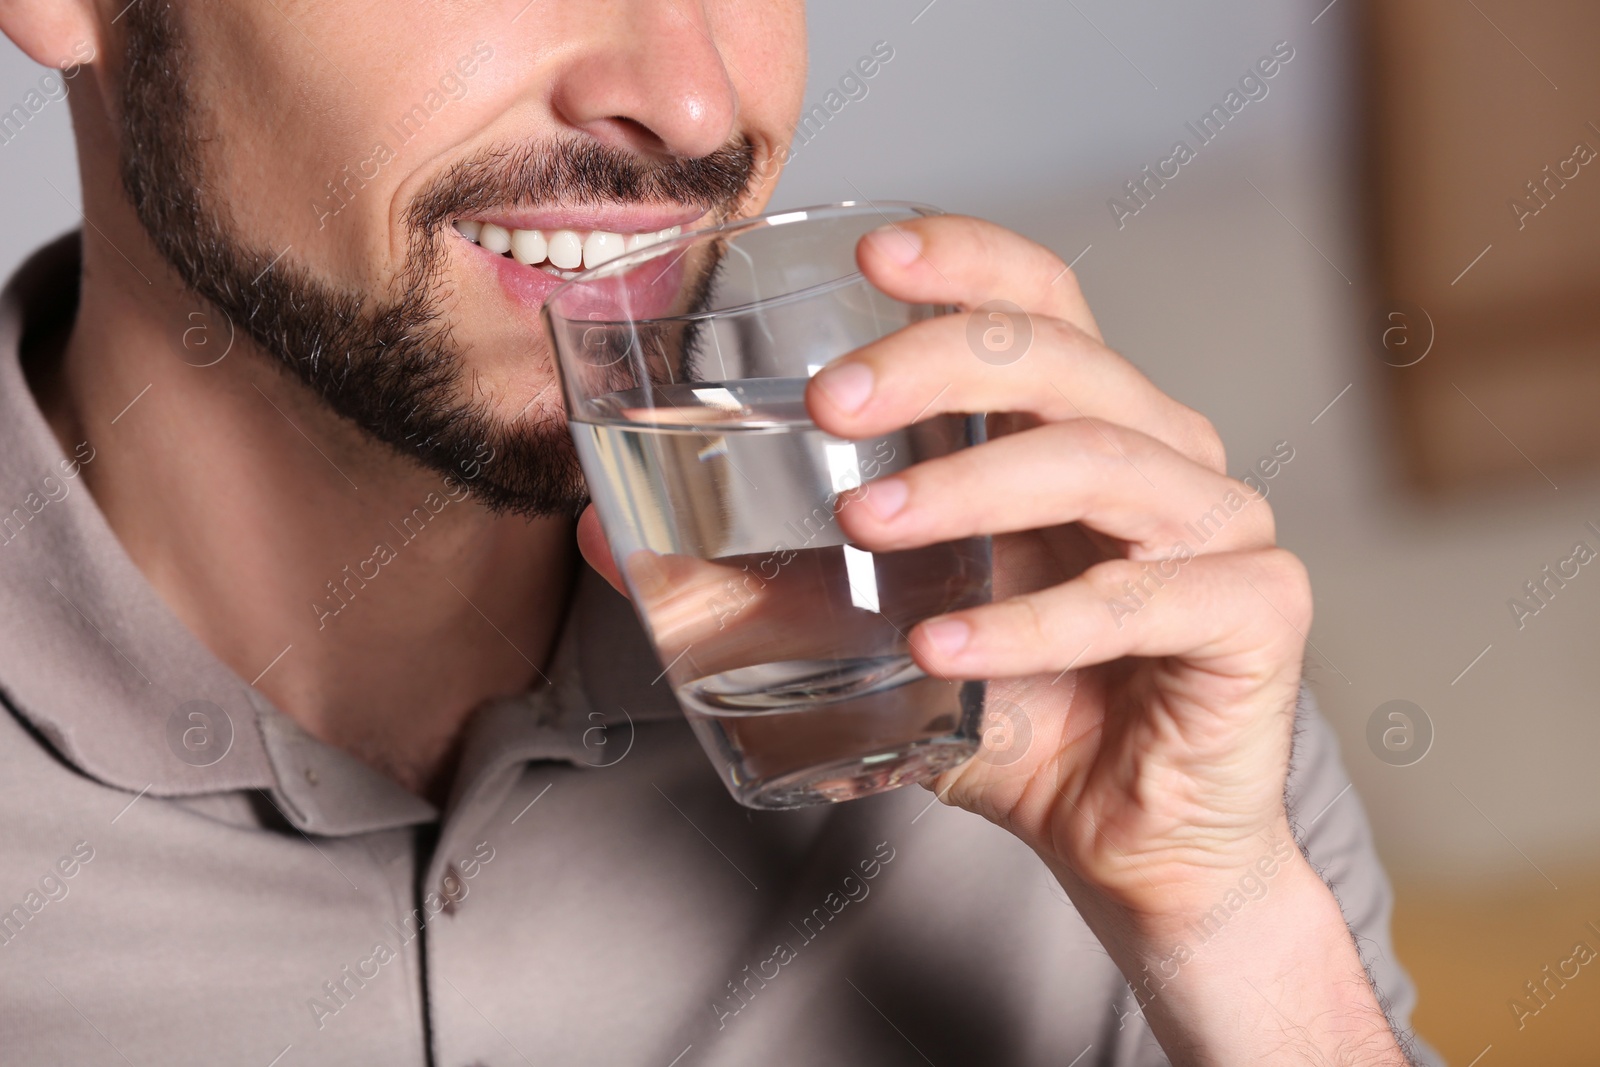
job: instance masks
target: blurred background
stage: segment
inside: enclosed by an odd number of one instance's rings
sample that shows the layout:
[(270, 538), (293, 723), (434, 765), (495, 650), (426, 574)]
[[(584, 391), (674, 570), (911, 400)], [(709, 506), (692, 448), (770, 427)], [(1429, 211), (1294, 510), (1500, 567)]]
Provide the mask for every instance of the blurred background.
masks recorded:
[[(1161, 3), (1150, 0), (878, 0), (813, 0), (809, 110), (775, 207), (860, 198), (916, 199), (993, 219), (1043, 242), (1074, 263), (1108, 340), (1173, 396), (1210, 416), (1226, 442), (1235, 476), (1287, 445), (1293, 457), (1268, 484), (1282, 542), (1309, 563), (1318, 598), (1307, 673), (1333, 725), (1396, 887), (1395, 941), (1421, 989), (1416, 1028), (1455, 1064), (1595, 1064), (1600, 967), (1579, 965), (1600, 949), (1600, 570), (1578, 546), (1600, 553), (1600, 165), (1600, 11), (1591, 0), (1435, 0)], [(42, 72), (0, 38), (0, 272), (51, 236), (80, 224), (68, 107), (39, 89)], [(1310, 806), (1355, 802), (1345, 796), (1307, 799)], [(856, 66), (869, 55), (880, 61), (869, 79)]]

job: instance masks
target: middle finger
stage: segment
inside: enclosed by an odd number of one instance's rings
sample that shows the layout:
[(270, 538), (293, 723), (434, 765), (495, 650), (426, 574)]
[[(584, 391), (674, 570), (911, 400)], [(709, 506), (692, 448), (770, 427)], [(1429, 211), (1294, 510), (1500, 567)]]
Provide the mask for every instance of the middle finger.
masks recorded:
[(1181, 543), (1194, 554), (1265, 547), (1274, 543), (1273, 514), (1261, 496), (1239, 482), (1210, 470), (1148, 435), (1094, 418), (1041, 425), (916, 464), (901, 472), (868, 482), (843, 502), (838, 519), (847, 536), (870, 550), (891, 551), (984, 534), (1001, 534), (1078, 522), (1127, 544), (1131, 559), (1163, 558)]

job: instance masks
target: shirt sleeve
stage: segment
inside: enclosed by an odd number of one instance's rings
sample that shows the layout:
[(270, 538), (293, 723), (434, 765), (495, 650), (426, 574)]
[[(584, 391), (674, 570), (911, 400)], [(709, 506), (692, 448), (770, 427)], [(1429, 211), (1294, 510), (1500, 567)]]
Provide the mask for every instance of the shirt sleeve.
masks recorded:
[(1396, 957), (1391, 937), (1393, 892), (1374, 845), (1370, 824), (1362, 803), (1343, 764), (1336, 735), (1321, 714), (1310, 688), (1302, 686), (1296, 721), (1295, 740), (1287, 791), (1289, 821), (1307, 858), (1335, 894), (1384, 1007), (1397, 1031), (1411, 1042), (1411, 1052), (1421, 1065), (1443, 1065), (1438, 1055), (1411, 1032), (1411, 1017), (1417, 1001), (1416, 988)]

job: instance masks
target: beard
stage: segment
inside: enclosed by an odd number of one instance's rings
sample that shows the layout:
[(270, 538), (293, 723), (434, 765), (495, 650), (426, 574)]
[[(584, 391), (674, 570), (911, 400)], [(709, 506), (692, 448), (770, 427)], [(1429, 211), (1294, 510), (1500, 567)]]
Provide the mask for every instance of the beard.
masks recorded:
[(579, 138), (496, 147), (450, 167), (418, 193), (406, 210), (407, 255), (389, 296), (339, 287), (239, 230), (230, 216), (228, 191), (209, 186), (201, 150), (207, 139), (187, 84), (190, 57), (175, 13), (164, 0), (144, 0), (125, 11), (126, 47), (119, 87), (122, 184), (149, 239), (189, 289), (220, 311), (260, 349), (369, 438), (426, 468), (454, 477), (491, 511), (526, 516), (577, 515), (589, 496), (560, 404), (501, 418), (483, 401), (471, 401), (470, 374), (441, 309), (449, 302), (441, 273), (454, 219), (509, 206), (661, 203), (699, 206), (731, 217), (750, 190), (755, 149), (744, 139), (702, 157), (649, 164), (626, 152)]

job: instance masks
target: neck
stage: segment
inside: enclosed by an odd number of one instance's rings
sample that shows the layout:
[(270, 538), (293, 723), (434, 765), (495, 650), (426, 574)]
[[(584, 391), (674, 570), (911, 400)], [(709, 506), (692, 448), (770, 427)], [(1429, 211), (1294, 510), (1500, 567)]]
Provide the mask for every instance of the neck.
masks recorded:
[(442, 796), (464, 720), (484, 700), (539, 685), (576, 572), (571, 521), (492, 515), (466, 495), (467, 481), (427, 471), (367, 439), (235, 331), (219, 315), (185, 296), (170, 274), (145, 259), (146, 282), (92, 228), (85, 231), (83, 288), (78, 316), (58, 361), (34, 372), (35, 388), (59, 439), (69, 444), (90, 437), (98, 452), (85, 481), (127, 552), (169, 606), (214, 653), (314, 736), (345, 750), (421, 795)]

